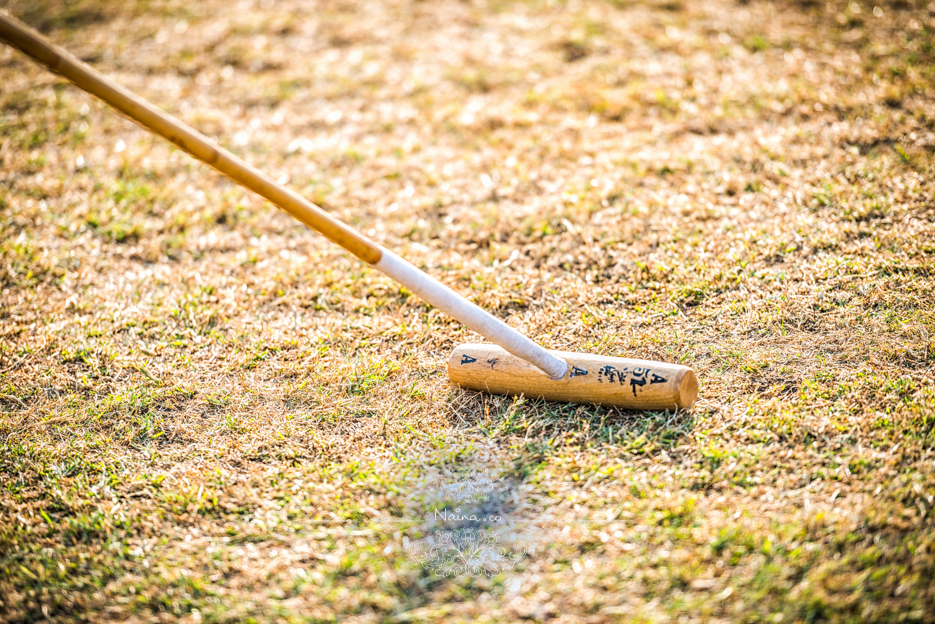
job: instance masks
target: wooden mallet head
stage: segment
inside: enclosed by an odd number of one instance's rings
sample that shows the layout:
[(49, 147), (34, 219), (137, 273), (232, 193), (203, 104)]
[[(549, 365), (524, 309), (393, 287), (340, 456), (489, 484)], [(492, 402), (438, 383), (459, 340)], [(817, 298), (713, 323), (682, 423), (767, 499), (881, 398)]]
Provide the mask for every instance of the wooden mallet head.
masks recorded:
[(652, 361), (558, 351), (550, 352), (568, 363), (568, 371), (562, 379), (554, 380), (532, 364), (514, 356), (498, 346), (487, 344), (461, 344), (454, 349), (448, 363), (449, 378), (460, 387), (486, 392), (576, 403), (589, 403), (635, 410), (673, 410), (690, 408), (699, 394), (697, 380), (693, 370), (685, 366)]

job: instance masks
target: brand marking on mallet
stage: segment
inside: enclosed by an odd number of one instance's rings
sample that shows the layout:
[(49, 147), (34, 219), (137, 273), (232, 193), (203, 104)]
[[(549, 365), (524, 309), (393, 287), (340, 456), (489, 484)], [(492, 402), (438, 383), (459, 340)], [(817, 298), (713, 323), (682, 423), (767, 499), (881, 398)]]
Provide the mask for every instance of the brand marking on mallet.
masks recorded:
[(631, 371), (626, 367), (619, 370), (612, 366), (607, 365), (598, 370), (598, 382), (603, 383), (605, 377), (611, 383), (616, 382), (621, 385), (624, 385), (628, 377), (634, 396), (637, 396), (637, 386), (642, 387), (649, 381), (650, 385), (654, 384), (667, 382), (667, 378), (652, 372), (650, 368), (640, 367), (636, 367)]
[(461, 364), (464, 365), (462, 364), (472, 363), (477, 361), (477, 358), (473, 357), (470, 356), (465, 354), (466, 355), (462, 355)]
[(580, 368), (576, 366), (572, 366), (572, 371), (570, 375), (571, 378), (578, 376), (587, 375), (588, 371)]

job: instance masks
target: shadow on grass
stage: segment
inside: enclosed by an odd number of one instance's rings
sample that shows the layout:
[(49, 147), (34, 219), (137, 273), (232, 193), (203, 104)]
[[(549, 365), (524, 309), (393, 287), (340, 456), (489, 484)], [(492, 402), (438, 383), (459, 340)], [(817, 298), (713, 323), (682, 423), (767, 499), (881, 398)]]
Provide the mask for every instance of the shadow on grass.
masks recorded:
[(567, 448), (590, 449), (601, 448), (641, 455), (654, 453), (677, 446), (693, 429), (697, 415), (694, 410), (632, 412), (610, 407), (559, 403), (542, 400), (530, 400), (523, 397), (507, 397), (465, 390), (455, 390), (449, 405), (449, 422), (467, 431), (477, 431), (492, 439), (508, 440), (512, 443), (520, 443), (525, 453), (544, 457)]

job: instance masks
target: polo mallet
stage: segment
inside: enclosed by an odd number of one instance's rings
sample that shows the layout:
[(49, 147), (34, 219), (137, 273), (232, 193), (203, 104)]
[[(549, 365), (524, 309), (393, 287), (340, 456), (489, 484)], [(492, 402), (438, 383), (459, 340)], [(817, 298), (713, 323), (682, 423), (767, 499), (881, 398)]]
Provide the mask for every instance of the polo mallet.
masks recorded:
[(495, 344), (461, 344), (454, 349), (448, 363), (449, 378), (458, 385), (475, 390), (559, 401), (608, 405), (631, 409), (653, 410), (689, 408), (697, 398), (697, 380), (691, 368), (676, 364), (547, 350), (390, 251), (378, 245), (292, 191), (258, 171), (195, 130), (91, 68), (10, 15), (0, 12), (0, 39), (99, 98), (140, 125), (163, 138), (277, 206), (436, 307)]

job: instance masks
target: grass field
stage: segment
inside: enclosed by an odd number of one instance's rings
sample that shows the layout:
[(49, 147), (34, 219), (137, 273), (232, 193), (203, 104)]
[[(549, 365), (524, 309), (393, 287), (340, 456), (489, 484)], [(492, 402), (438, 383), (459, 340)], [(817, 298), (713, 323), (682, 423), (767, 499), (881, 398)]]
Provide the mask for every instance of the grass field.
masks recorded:
[[(4, 46), (0, 54), (0, 620), (248, 622), (612, 622), (932, 622), (935, 609), (935, 3), (905, 2), (625, 0), (369, 2), (1, 0), (4, 7), (102, 70), (551, 348), (685, 363), (699, 374), (701, 400), (689, 412), (641, 413), (484, 395), (451, 387), (444, 365), (453, 345), (479, 338), (283, 214)], [(446, 503), (438, 488), (467, 483), (484, 494), (471, 507), (515, 521), (530, 549), (488, 575), (425, 567), (411, 553)]]

